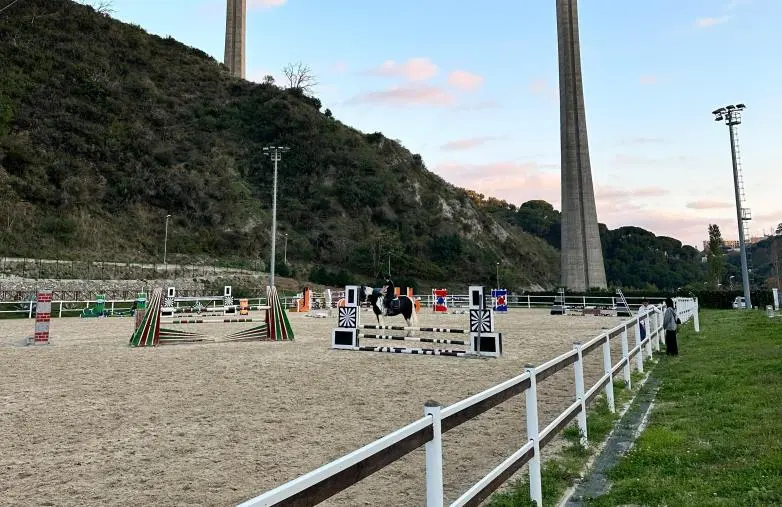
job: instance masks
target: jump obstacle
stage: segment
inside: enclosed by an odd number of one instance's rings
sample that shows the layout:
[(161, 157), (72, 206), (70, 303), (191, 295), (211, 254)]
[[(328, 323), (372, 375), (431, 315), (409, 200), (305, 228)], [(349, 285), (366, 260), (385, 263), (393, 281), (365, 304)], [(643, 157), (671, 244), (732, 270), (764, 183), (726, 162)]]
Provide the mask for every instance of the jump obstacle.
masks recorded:
[[(463, 357), (472, 356), (500, 357), (502, 353), (502, 334), (494, 330), (494, 310), (485, 306), (484, 286), (470, 286), (469, 317), (469, 329), (462, 329), (427, 327), (419, 327), (361, 324), (359, 307), (358, 286), (347, 286), (345, 290), (345, 305), (338, 308), (338, 327), (332, 331), (332, 348), (342, 350)], [(468, 350), (369, 346), (360, 346), (361, 338), (441, 344), (460, 345), (467, 346)], [(359, 331), (372, 330), (414, 331), (436, 333), (465, 334), (469, 335), (469, 340), (458, 340), (427, 338), (407, 336), (367, 334)]]
[(496, 289), (492, 289), (491, 291), (493, 310), (498, 313), (505, 313), (508, 311), (507, 298), (507, 289), (502, 289), (498, 288)]
[(49, 333), (51, 314), (52, 289), (39, 289), (36, 294), (36, 309), (35, 328), (34, 335), (26, 338), (26, 345), (45, 345), (49, 344)]
[[(157, 288), (153, 291), (147, 307), (146, 295), (140, 294), (137, 299), (136, 327), (128, 345), (135, 347), (152, 347), (160, 345), (185, 343), (255, 341), (294, 341), (294, 334), (275, 287), (266, 287), (269, 306), (257, 308), (266, 312), (263, 320), (248, 318), (201, 319), (179, 319), (163, 320), (163, 307), (162, 288)], [(260, 325), (225, 335), (217, 339), (210, 339), (204, 332), (193, 332), (176, 329), (162, 328), (161, 324), (171, 325), (188, 324), (226, 324), (262, 322)], [(226, 307), (233, 306), (233, 299), (225, 298), (223, 303)], [(242, 303), (240, 303), (240, 313), (242, 308)], [(249, 310), (250, 305), (244, 305)], [(231, 287), (227, 287), (229, 294)]]

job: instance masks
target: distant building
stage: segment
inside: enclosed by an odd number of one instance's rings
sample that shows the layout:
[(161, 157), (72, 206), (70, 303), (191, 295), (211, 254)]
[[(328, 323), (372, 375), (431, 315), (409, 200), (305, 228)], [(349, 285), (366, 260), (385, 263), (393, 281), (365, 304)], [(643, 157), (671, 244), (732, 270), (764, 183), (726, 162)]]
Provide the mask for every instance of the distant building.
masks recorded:
[[(723, 249), (731, 251), (740, 251), (740, 244), (739, 240), (732, 240), (734, 239), (727, 240), (723, 239), (722, 244)], [(747, 243), (750, 245), (754, 245), (767, 238), (771, 235), (763, 235), (761, 236), (756, 236), (750, 237)], [(704, 239), (703, 244), (703, 252), (708, 251), (709, 247), (709, 241)]]

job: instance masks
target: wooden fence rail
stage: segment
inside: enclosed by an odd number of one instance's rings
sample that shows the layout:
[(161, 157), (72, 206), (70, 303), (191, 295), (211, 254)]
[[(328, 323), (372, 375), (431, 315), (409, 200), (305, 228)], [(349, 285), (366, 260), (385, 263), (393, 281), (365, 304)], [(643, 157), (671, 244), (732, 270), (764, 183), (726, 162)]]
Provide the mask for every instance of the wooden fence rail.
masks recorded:
[[(474, 506), (479, 504), (525, 464), (529, 464), (530, 498), (542, 506), (541, 465), (541, 450), (573, 420), (577, 420), (583, 446), (587, 444), (586, 407), (603, 391), (610, 410), (615, 411), (612, 379), (622, 371), (624, 380), (629, 388), (631, 359), (637, 358), (636, 368), (642, 372), (644, 359), (651, 357), (652, 349), (660, 351), (660, 341), (663, 337), (663, 307), (650, 307), (650, 313), (638, 315), (584, 343), (575, 343), (573, 349), (539, 366), (527, 365), (524, 373), (445, 408), (432, 401), (425, 403), (424, 417), (343, 457), (261, 495), (241, 503), (239, 507), (284, 506), (308, 506), (315, 505), (344, 490), (423, 445), (426, 449), (425, 473), (426, 507), (440, 507), (444, 506), (442, 462), (442, 434), (522, 393), (526, 395), (527, 442), (449, 505), (452, 507)], [(542, 430), (538, 428), (537, 384), (572, 364), (575, 372), (575, 401)], [(583, 357), (601, 347), (603, 351), (604, 375), (586, 391), (584, 384)], [(677, 298), (674, 304), (682, 324), (693, 319), (695, 330), (699, 332), (698, 305), (697, 299)], [(617, 337), (622, 340), (622, 358), (615, 364), (611, 363), (610, 342)], [(636, 345), (629, 350), (627, 336), (630, 329), (635, 331)], [(639, 325), (642, 321), (648, 331), (646, 337), (641, 340)]]

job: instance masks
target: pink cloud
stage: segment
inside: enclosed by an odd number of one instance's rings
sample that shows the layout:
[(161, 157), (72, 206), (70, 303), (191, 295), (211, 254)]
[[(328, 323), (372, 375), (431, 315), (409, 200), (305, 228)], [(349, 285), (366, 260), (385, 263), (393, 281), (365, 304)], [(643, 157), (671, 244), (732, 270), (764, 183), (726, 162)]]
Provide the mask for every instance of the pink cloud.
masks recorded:
[(494, 100), (486, 100), (473, 103), (467, 103), (454, 106), (453, 110), (468, 111), (495, 109), (501, 107), (501, 105), (498, 101)]
[(632, 138), (623, 140), (618, 144), (625, 145), (652, 144), (664, 143), (665, 141), (664, 139), (660, 138), (646, 137), (640, 136)]
[(353, 97), (347, 102), (352, 104), (365, 103), (389, 104), (398, 105), (424, 105), (447, 106), (453, 103), (453, 96), (440, 87), (424, 85), (406, 85), (380, 91), (366, 92)]
[(410, 81), (424, 81), (432, 78), (438, 74), (438, 67), (432, 63), (429, 58), (419, 57), (410, 59), (406, 62), (401, 64), (393, 60), (388, 60), (378, 67), (364, 72), (365, 75), (370, 75), (392, 77), (402, 77)]
[(448, 78), (448, 84), (459, 89), (471, 91), (476, 89), (482, 86), (484, 82), (484, 78), (483, 76), (466, 71), (460, 70), (456, 70), (451, 72)]
[(269, 8), (281, 6), (285, 4), (288, 0), (248, 0), (248, 9), (261, 8)]
[(659, 78), (655, 76), (651, 75), (644, 75), (639, 78), (640, 83), (644, 85), (651, 85), (658, 84), (659, 82)]
[(596, 185), (595, 194), (596, 201), (623, 201), (634, 200), (653, 197), (660, 197), (668, 194), (669, 190), (662, 188), (653, 186), (632, 188), (626, 189), (616, 187)]
[(705, 200), (703, 201), (695, 201), (687, 203), (686, 207), (690, 209), (700, 210), (717, 209), (724, 209), (733, 207), (734, 205), (729, 202), (717, 201), (711, 201)]
[(346, 71), (348, 67), (348, 65), (343, 61), (338, 61), (332, 66), (332, 70), (337, 73), (342, 73)]
[(515, 162), (498, 162), (485, 164), (469, 164), (447, 163), (439, 164), (436, 169), (437, 173), (450, 182), (461, 187), (470, 189), (488, 196), (492, 196), (518, 205), (531, 199), (544, 199), (558, 207), (560, 200), (560, 176), (558, 171), (546, 171), (545, 169), (559, 168), (557, 165), (540, 164), (532, 162), (521, 163)]
[(534, 95), (539, 96), (543, 96), (550, 100), (555, 101), (559, 101), (559, 88), (551, 84), (547, 80), (540, 78), (531, 80), (528, 86), (528, 90)]
[(696, 19), (695, 23), (696, 27), (701, 28), (709, 28), (721, 24), (725, 23), (731, 18), (728, 16), (724, 16), (720, 17), (708, 17), (700, 18)]
[(493, 136), (478, 136), (480, 137), (469, 138), (452, 141), (442, 145), (440, 149), (443, 151), (447, 151), (468, 150), (482, 145), (488, 142), (500, 139), (499, 137)]

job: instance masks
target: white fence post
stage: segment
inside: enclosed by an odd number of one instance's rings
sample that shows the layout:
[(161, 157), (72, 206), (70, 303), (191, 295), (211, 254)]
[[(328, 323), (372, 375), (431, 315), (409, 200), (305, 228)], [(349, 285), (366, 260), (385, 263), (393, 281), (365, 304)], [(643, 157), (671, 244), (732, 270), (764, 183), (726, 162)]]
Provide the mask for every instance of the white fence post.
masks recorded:
[(623, 377), (625, 384), (626, 388), (630, 389), (631, 387), (630, 362), (629, 364), (629, 350), (627, 332), (627, 327), (626, 324), (623, 328), (621, 335), (621, 342), (622, 354), (625, 362), (623, 369)]
[(28, 319), (32, 318), (33, 308), (33, 304), (34, 300), (31, 300), (29, 303), (28, 315)]
[(575, 378), (576, 400), (581, 402), (581, 410), (577, 417), (580, 434), (580, 443), (585, 449), (588, 445), (587, 434), (587, 425), (586, 410), (585, 393), (583, 369), (583, 361), (582, 346), (581, 342), (574, 342), (573, 347), (577, 352), (577, 359), (574, 364)]
[(636, 337), (635, 345), (639, 348), (636, 358), (636, 367), (638, 372), (643, 372), (643, 355), (644, 353), (643, 346), (641, 346), (640, 321), (640, 319), (637, 319), (635, 325), (634, 325)]
[(59, 311), (58, 318), (62, 318), (62, 315), (63, 303), (61, 300), (59, 303)]
[(586, 309), (586, 296), (583, 296), (582, 299), (582, 308)]
[(533, 441), (533, 448), (534, 454), (529, 463), (530, 497), (539, 506), (543, 506), (542, 497), (541, 462), (539, 440), (537, 402), (536, 381), (536, 370), (534, 366), (529, 364), (525, 366), (525, 371), (529, 373), (530, 377), (530, 386), (526, 391), (526, 418), (528, 439)]
[(615, 406), (613, 386), (613, 375), (611, 375), (612, 366), (610, 342), (610, 337), (607, 335), (602, 347), (603, 355), (604, 374), (612, 376), (611, 377), (605, 388), (605, 395), (609, 410), (611, 413), (615, 413)]
[(527, 296), (527, 305), (528, 309), (531, 308), (531, 298), (529, 294)]
[(645, 317), (645, 321), (644, 325), (646, 332), (646, 343), (645, 347), (647, 351), (647, 359), (651, 359), (653, 355), (652, 344), (652, 337), (651, 314), (646, 312)]
[(660, 310), (656, 310), (650, 314), (652, 318), (652, 322), (651, 326), (654, 331), (654, 350), (659, 353), (661, 349), (660, 346), (660, 316), (658, 312)]
[(426, 507), (442, 507), (444, 496), (443, 492), (442, 449), (441, 416), (441, 408), (440, 404), (434, 401), (427, 401), (424, 406), (425, 407), (424, 414), (432, 417), (433, 439), (425, 444), (426, 460)]
[(694, 324), (694, 329), (696, 333), (700, 333), (699, 314), (699, 303), (698, 298), (694, 298), (693, 306)]

